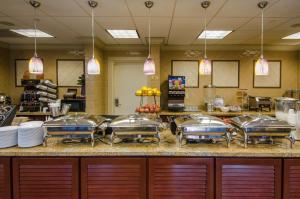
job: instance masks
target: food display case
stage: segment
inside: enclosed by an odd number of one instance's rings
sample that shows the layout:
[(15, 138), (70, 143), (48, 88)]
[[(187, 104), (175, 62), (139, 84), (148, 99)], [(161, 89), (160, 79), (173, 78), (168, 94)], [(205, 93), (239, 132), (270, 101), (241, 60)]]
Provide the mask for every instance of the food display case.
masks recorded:
[(197, 140), (199, 141), (204, 140), (208, 140), (214, 142), (221, 140), (226, 140), (228, 148), (230, 146), (231, 138), (231, 134), (233, 131), (232, 125), (226, 123), (222, 120), (216, 117), (212, 116), (196, 114), (194, 115), (184, 116), (175, 118), (174, 121), (176, 128), (173, 129), (172, 133), (176, 135), (178, 143), (181, 148), (183, 140), (190, 141)]
[(60, 117), (56, 119), (50, 121), (46, 121), (43, 125), (45, 134), (44, 142), (44, 146), (47, 146), (47, 139), (53, 137), (61, 137), (69, 139), (72, 141), (79, 140), (83, 139), (87, 137), (91, 139), (92, 146), (94, 146), (95, 140), (94, 134), (98, 132), (102, 133), (103, 138), (105, 135), (105, 130), (109, 121), (110, 120), (101, 116), (96, 116), (85, 114), (76, 114), (74, 115), (69, 115)]
[[(291, 149), (296, 141), (291, 133), (294, 127), (288, 124), (287, 122), (278, 120), (278, 119), (269, 116), (263, 115), (244, 115), (236, 117), (230, 119), (231, 123), (239, 129), (239, 131), (244, 138), (244, 147), (247, 148), (248, 142), (259, 143), (260, 141), (267, 142), (273, 144), (273, 138), (281, 138), (288, 139), (291, 144)], [(254, 138), (252, 140), (249, 138)]]
[(116, 138), (123, 139), (128, 139), (132, 138), (140, 140), (142, 140), (145, 138), (152, 138), (156, 139), (156, 140), (159, 145), (160, 139), (159, 132), (163, 129), (163, 125), (160, 119), (159, 119), (155, 117), (151, 118), (149, 115), (141, 114), (130, 114), (132, 115), (120, 116), (111, 121), (113, 122), (108, 124), (108, 127), (111, 128), (112, 132), (110, 136), (110, 141), (112, 146), (113, 145)]

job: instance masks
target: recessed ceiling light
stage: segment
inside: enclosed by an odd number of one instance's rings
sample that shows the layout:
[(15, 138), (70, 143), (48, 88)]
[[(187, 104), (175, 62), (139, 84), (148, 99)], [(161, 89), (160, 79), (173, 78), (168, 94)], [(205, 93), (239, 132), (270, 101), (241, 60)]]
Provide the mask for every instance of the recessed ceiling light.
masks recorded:
[(127, 39), (130, 38), (139, 38), (139, 36), (136, 30), (115, 30), (107, 29), (107, 32), (114, 38), (126, 39), (127, 37)]
[(35, 32), (35, 29), (10, 29), (10, 31), (20, 34), (27, 37), (53, 37), (53, 36), (49, 34), (37, 29)]
[(292, 34), (282, 38), (283, 39), (300, 39), (300, 32), (299, 32)]
[(198, 39), (205, 39), (205, 32), (206, 34), (206, 39), (222, 39), (232, 32), (231, 30), (205, 30), (207, 31), (203, 31), (199, 36)]

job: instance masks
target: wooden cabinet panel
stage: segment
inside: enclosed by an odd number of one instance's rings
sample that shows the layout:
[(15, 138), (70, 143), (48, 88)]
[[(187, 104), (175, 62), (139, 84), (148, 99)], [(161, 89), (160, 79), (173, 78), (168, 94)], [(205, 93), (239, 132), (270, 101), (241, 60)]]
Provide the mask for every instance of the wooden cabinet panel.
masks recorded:
[(146, 158), (81, 158), (81, 193), (82, 199), (146, 199)]
[(164, 157), (160, 158), (149, 158), (149, 191), (150, 199), (208, 199), (214, 197), (214, 181), (213, 183), (214, 175), (214, 160), (211, 158), (167, 158)]
[(79, 176), (79, 162), (77, 158), (13, 158), (13, 189), (14, 199), (75, 199), (79, 198), (79, 188), (78, 184)]
[(285, 159), (284, 162), (284, 178), (283, 182), (284, 194), (284, 199), (300, 199), (300, 159)]
[(281, 159), (260, 159), (256, 158), (252, 159), (242, 158), (234, 159), (236, 158), (216, 158), (216, 193), (217, 199), (251, 199), (281, 199)]
[(0, 161), (0, 199), (10, 199), (11, 197), (11, 187), (10, 164), (10, 158), (3, 158), (1, 156)]

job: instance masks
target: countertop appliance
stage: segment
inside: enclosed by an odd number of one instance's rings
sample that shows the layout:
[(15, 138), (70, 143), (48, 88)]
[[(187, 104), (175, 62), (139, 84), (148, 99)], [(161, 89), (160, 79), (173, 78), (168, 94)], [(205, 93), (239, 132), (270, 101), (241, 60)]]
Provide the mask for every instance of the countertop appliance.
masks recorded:
[(168, 79), (168, 110), (171, 111), (184, 111), (185, 107), (184, 99), (185, 97), (185, 76), (170, 76), (169, 74)]
[(216, 117), (206, 115), (196, 114), (194, 115), (184, 116), (178, 117), (174, 119), (175, 128), (172, 128), (172, 133), (176, 135), (179, 146), (181, 147), (183, 140), (189, 141), (198, 140), (211, 141), (214, 143), (219, 140), (226, 140), (228, 148), (230, 146), (231, 138), (231, 133), (233, 129), (231, 125), (226, 123), (222, 120)]
[(164, 128), (162, 123), (160, 119), (155, 117), (151, 117), (150, 115), (140, 114), (130, 114), (132, 115), (120, 116), (111, 121), (113, 122), (108, 124), (108, 127), (112, 129), (112, 134), (111, 132), (110, 139), (111, 145), (113, 145), (116, 138), (118, 138), (122, 141), (133, 139), (134, 139), (139, 142), (143, 142), (147, 140), (144, 138), (154, 138), (157, 142), (159, 145), (160, 139), (159, 132)]
[(273, 138), (284, 138), (289, 140), (291, 144), (291, 148), (292, 148), (294, 143), (295, 143), (295, 139), (291, 133), (291, 131), (295, 128), (287, 123), (288, 122), (278, 120), (275, 118), (269, 116), (263, 115), (243, 115), (241, 116), (235, 117), (230, 119), (231, 123), (238, 128), (240, 132), (244, 139), (244, 147), (247, 148), (247, 144), (251, 141), (250, 138), (255, 138), (251, 140), (254, 142), (252, 143), (258, 143), (261, 141), (265, 142), (266, 141), (270, 142), (268, 143), (273, 143)]
[(77, 114), (71, 115), (63, 116), (53, 120), (47, 121), (43, 124), (45, 135), (44, 146), (47, 146), (47, 139), (53, 137), (61, 137), (68, 138), (63, 141), (70, 142), (75, 141), (73, 142), (83, 141), (87, 136), (91, 141), (92, 146), (94, 146), (95, 138), (94, 133), (101, 132), (103, 138), (105, 135), (105, 130), (107, 126), (108, 119), (101, 116), (97, 116), (85, 114)]
[(272, 98), (270, 97), (254, 96), (248, 96), (249, 108), (249, 110), (263, 111), (266, 110), (270, 112), (272, 109)]
[(204, 88), (204, 99), (205, 107), (207, 112), (213, 112), (214, 110), (214, 102), (216, 95), (216, 87), (214, 85), (208, 84), (210, 85), (206, 85), (202, 88)]

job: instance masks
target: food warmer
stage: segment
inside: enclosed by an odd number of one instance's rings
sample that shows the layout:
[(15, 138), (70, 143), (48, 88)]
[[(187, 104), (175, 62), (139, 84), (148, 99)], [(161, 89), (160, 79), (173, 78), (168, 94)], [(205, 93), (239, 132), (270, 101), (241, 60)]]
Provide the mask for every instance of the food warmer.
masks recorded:
[(223, 140), (225, 139), (227, 143), (227, 147), (231, 146), (230, 145), (231, 139), (231, 132), (234, 130), (230, 124), (227, 124), (222, 120), (216, 117), (212, 116), (196, 114), (194, 115), (184, 116), (178, 117), (173, 120), (173, 124), (170, 125), (176, 127), (171, 129), (173, 134), (176, 134), (177, 140), (180, 148), (184, 139), (187, 141), (212, 141), (214, 143), (219, 140)]
[(295, 128), (287, 123), (288, 122), (278, 120), (275, 118), (269, 116), (263, 115), (245, 115), (236, 117), (230, 119), (231, 123), (235, 126), (238, 127), (239, 131), (244, 137), (244, 147), (247, 148), (248, 141), (252, 141), (248, 138), (253, 137), (251, 138), (256, 138), (258, 139), (253, 139), (254, 143), (256, 143), (256, 141), (269, 141), (273, 144), (273, 138), (284, 138), (289, 140), (291, 144), (291, 148), (292, 148), (295, 141), (294, 137), (292, 136), (291, 131)]
[(159, 145), (160, 139), (159, 133), (162, 129), (163, 131), (163, 126), (162, 121), (155, 117), (151, 118), (150, 115), (140, 114), (133, 114), (129, 115), (116, 117), (112, 122), (108, 124), (108, 128), (111, 128), (112, 132), (111, 131), (110, 139), (111, 145), (113, 145), (116, 138), (122, 139), (122, 140), (134, 138), (132, 139), (138, 139), (138, 141), (142, 140), (142, 142), (144, 138), (152, 138), (156, 139), (156, 140)]
[(59, 137), (70, 138), (71, 141), (80, 140), (87, 137), (91, 139), (92, 146), (94, 146), (95, 141), (94, 134), (101, 131), (103, 138), (105, 135), (105, 129), (109, 120), (105, 118), (100, 116), (96, 116), (85, 114), (77, 114), (71, 115), (63, 116), (53, 120), (47, 121), (43, 124), (45, 135), (44, 142), (44, 146), (47, 146), (47, 139), (51, 137)]

